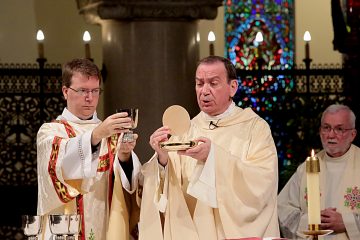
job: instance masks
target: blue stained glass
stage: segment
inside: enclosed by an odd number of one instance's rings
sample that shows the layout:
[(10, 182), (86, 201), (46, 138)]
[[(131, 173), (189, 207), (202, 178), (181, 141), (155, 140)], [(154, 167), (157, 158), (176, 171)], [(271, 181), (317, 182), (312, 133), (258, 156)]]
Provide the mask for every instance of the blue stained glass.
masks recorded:
[[(227, 0), (225, 6), (225, 55), (238, 69), (244, 69), (248, 70), (257, 68), (259, 60), (263, 60), (262, 69), (291, 69), (294, 65), (294, 0)], [(286, 127), (280, 122), (276, 120), (276, 111), (282, 110), (287, 105), (284, 93), (290, 92), (295, 88), (294, 81), (290, 76), (281, 75), (276, 77), (270, 76), (264, 76), (260, 78), (252, 77), (243, 77), (239, 78), (239, 89), (234, 99), (239, 107), (251, 107), (269, 123), (274, 134), (274, 138), (278, 149), (278, 157), (283, 165), (290, 163), (294, 157), (291, 151), (289, 142), (285, 142), (280, 139), (289, 139), (286, 131)], [(263, 42), (259, 43), (253, 43), (257, 32), (261, 32), (263, 36)]]

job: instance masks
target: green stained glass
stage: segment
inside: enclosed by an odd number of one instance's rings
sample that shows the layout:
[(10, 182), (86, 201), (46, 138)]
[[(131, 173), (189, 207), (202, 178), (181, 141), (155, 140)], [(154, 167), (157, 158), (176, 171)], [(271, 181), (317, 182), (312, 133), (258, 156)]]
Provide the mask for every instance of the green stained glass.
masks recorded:
[[(241, 70), (262, 69), (292, 69), (294, 66), (294, 0), (224, 0), (225, 48), (225, 56), (232, 61), (236, 68)], [(290, 76), (282, 75), (276, 76), (266, 75), (261, 77), (249, 76), (239, 78), (239, 88), (234, 100), (239, 107), (250, 107), (265, 119), (270, 125), (272, 130), (280, 161), (280, 165), (285, 166), (294, 159), (294, 154), (291, 152), (290, 141), (287, 130), (294, 126), (295, 123), (285, 123), (281, 117), (281, 113), (286, 106), (287, 98), (286, 94), (292, 92), (295, 87), (294, 79)], [(254, 41), (258, 32), (261, 32), (264, 41)], [(286, 144), (283, 139), (288, 139)]]
[[(294, 26), (293, 1), (277, 0), (252, 0), (248, 1), (236, 0), (227, 0), (225, 3), (225, 27), (226, 31), (225, 36), (225, 52), (227, 57), (240, 69), (255, 68), (257, 64), (257, 59), (262, 58), (266, 68), (271, 67), (280, 66), (288, 68), (294, 66)], [(261, 32), (264, 40), (260, 43), (255, 43), (255, 37), (258, 32)]]

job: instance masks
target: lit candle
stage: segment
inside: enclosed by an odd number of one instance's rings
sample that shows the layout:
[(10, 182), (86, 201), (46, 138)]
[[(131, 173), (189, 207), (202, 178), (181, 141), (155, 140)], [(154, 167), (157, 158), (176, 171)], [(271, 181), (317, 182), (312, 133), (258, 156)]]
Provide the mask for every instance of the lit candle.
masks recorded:
[(208, 35), (209, 47), (209, 51), (210, 55), (214, 55), (215, 51), (214, 53), (215, 50), (214, 49), (215, 35), (213, 31), (210, 31)]
[(87, 31), (85, 31), (83, 35), (83, 40), (85, 44), (85, 58), (90, 59), (91, 59), (90, 46), (89, 41), (90, 43), (91, 38), (90, 33)]
[(255, 42), (254, 44), (257, 48), (258, 52), (257, 53), (257, 57), (260, 58), (262, 57), (261, 49), (261, 45), (263, 41), (263, 36), (261, 32), (257, 32), (254, 42)]
[(44, 58), (44, 43), (43, 45), (44, 38), (45, 38), (43, 33), (42, 30), (38, 30), (36, 37), (36, 38), (38, 42), (38, 52), (39, 58)]
[(304, 34), (304, 37), (303, 38), (305, 42), (305, 59), (309, 59), (310, 57), (310, 48), (309, 43), (311, 40), (311, 36), (309, 32), (310, 31), (306, 31)]
[(321, 222), (320, 213), (320, 190), (319, 179), (320, 167), (319, 160), (314, 154), (314, 150), (312, 150), (310, 157), (307, 157), (306, 162), (307, 189), (308, 216), (308, 224), (309, 230), (319, 230), (319, 226)]

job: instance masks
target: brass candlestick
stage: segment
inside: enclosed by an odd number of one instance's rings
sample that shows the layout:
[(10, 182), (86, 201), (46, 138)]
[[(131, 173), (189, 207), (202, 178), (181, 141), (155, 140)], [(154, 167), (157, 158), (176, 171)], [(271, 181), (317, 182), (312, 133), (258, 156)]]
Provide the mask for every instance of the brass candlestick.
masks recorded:
[[(319, 230), (307, 230), (301, 231), (301, 234), (307, 236), (305, 237), (309, 237), (314, 240), (318, 240), (318, 236), (325, 236), (330, 234), (334, 231), (332, 230), (321, 230), (317, 229)], [(310, 224), (309, 227), (310, 229)]]
[(300, 232), (300, 234), (306, 236), (306, 238), (310, 237), (310, 239), (317, 240), (318, 240), (318, 236), (325, 236), (330, 234), (334, 231), (332, 230), (320, 230), (319, 224), (309, 224), (308, 227), (309, 230), (304, 230)]

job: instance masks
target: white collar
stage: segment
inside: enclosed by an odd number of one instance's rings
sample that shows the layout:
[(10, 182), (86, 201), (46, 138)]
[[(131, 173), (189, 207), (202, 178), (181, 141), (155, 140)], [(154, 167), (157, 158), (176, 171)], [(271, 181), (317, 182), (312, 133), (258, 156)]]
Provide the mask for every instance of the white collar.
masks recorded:
[(65, 107), (61, 115), (57, 117), (57, 120), (66, 120), (71, 122), (83, 124), (90, 123), (99, 123), (100, 121), (97, 116), (96, 110), (94, 113), (91, 119), (87, 120), (84, 120), (80, 119), (72, 113)]
[(346, 153), (339, 157), (332, 157), (327, 154), (325, 150), (325, 158), (326, 162), (347, 162), (348, 159), (350, 159), (351, 152), (353, 148), (352, 145), (351, 145), (349, 149), (348, 149)]
[(207, 114), (204, 112), (202, 112), (202, 113), (206, 120), (218, 120), (228, 116), (232, 113), (236, 106), (234, 102), (232, 102), (227, 109), (227, 110), (220, 114), (215, 116), (211, 116)]

